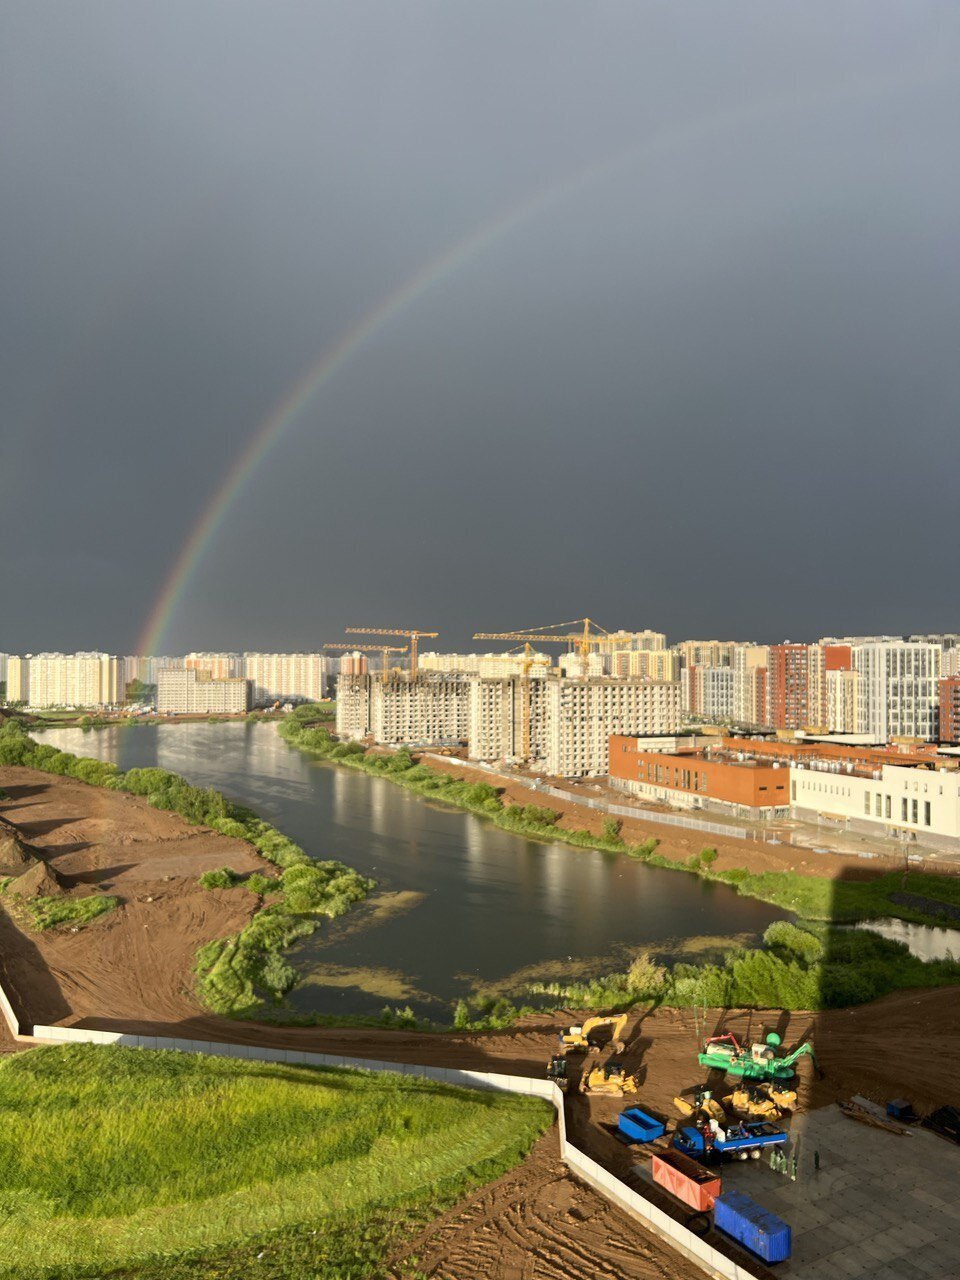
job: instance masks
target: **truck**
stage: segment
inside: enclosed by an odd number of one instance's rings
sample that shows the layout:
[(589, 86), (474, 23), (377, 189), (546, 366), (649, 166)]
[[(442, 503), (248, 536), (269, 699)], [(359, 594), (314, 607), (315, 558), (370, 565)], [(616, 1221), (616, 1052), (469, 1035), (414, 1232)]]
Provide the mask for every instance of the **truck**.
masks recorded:
[(744, 1160), (751, 1158), (758, 1159), (762, 1150), (770, 1147), (785, 1145), (788, 1139), (787, 1133), (766, 1122), (734, 1122), (725, 1129), (712, 1122), (702, 1127), (686, 1126), (678, 1128), (673, 1139), (673, 1146), (684, 1154), (700, 1161), (731, 1159)]

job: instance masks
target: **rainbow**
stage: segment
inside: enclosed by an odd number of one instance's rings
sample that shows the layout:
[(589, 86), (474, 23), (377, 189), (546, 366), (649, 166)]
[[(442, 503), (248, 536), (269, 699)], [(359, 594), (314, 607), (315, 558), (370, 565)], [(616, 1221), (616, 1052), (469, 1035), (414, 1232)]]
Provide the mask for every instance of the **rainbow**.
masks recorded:
[(604, 159), (533, 194), (453, 244), (389, 294), (313, 364), (269, 414), (230, 469), (191, 532), (168, 575), (141, 633), (138, 653), (155, 654), (198, 567), (232, 507), (265, 458), (313, 398), (395, 318), (485, 250), (510, 233), (568, 197), (642, 158), (649, 159), (703, 143), (733, 128), (759, 120), (768, 123), (773, 112), (785, 108), (828, 108), (837, 101), (930, 79), (922, 73), (897, 79), (866, 77), (856, 83), (848, 82), (832, 93), (820, 91), (803, 99), (790, 93), (706, 117), (678, 129), (667, 130)]

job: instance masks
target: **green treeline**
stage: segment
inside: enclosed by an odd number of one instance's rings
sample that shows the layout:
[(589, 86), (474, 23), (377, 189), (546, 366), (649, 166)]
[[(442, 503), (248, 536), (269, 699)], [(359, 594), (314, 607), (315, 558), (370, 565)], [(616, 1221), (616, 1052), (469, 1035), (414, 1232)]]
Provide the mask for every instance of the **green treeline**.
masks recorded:
[[(162, 768), (135, 768), (124, 773), (113, 763), (78, 757), (32, 739), (19, 721), (9, 720), (0, 725), (0, 765), (19, 765), (144, 797), (152, 807), (175, 812), (192, 824), (203, 824), (228, 837), (246, 841), (282, 873), (275, 880), (255, 872), (242, 882), (262, 898), (269, 895), (247, 926), (237, 934), (211, 941), (198, 951), (196, 966), (198, 996), (211, 1011), (227, 1015), (249, 1017), (283, 997), (297, 980), (297, 974), (281, 954), (293, 942), (316, 931), (323, 919), (342, 915), (371, 891), (375, 883), (337, 861), (314, 861), (297, 844), (249, 810), (227, 800), (218, 790), (194, 786), (178, 775)], [(228, 869), (226, 878), (216, 872), (213, 886), (226, 885), (235, 874)]]

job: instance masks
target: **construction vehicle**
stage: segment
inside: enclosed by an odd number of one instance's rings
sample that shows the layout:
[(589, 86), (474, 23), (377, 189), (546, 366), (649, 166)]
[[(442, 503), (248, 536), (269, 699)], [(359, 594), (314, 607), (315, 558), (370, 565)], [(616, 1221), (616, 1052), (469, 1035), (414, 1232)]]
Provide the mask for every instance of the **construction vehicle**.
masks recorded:
[(622, 1062), (611, 1060), (605, 1064), (595, 1066), (581, 1081), (581, 1091), (588, 1094), (604, 1094), (623, 1098), (624, 1094), (635, 1094), (638, 1090), (638, 1083), (635, 1076), (627, 1074)]
[(698, 1054), (698, 1062), (703, 1066), (719, 1070), (745, 1079), (765, 1081), (791, 1080), (796, 1076), (795, 1064), (804, 1054), (809, 1054), (817, 1068), (816, 1060), (811, 1043), (806, 1042), (793, 1052), (784, 1056), (777, 1054), (782, 1042), (779, 1033), (769, 1032), (763, 1042), (755, 1042), (750, 1048), (740, 1043), (733, 1034), (727, 1033), (707, 1038), (703, 1052)]
[(389, 674), (387, 654), (402, 654), (407, 652), (407, 647), (395, 647), (383, 645), (361, 645), (341, 643), (325, 643), (320, 646), (324, 650), (331, 649), (364, 652), (371, 649), (381, 654), (381, 680), (385, 682)]
[(409, 673), (411, 681), (416, 678), (418, 667), (418, 647), (420, 638), (435, 638), (439, 633), (416, 629), (390, 629), (363, 627), (346, 627), (345, 632), (349, 634), (363, 634), (381, 636), (402, 636), (408, 638), (410, 656)]
[(563, 1092), (567, 1091), (569, 1085), (568, 1066), (567, 1058), (562, 1055), (553, 1055), (548, 1062), (545, 1073), (547, 1079), (553, 1081)]
[(581, 1025), (572, 1026), (560, 1034), (560, 1044), (565, 1050), (599, 1053), (604, 1045), (592, 1034), (600, 1027), (611, 1027), (611, 1032), (607, 1044), (616, 1053), (624, 1053), (625, 1046), (622, 1036), (629, 1016), (624, 1013), (619, 1015), (597, 1016), (589, 1018)]
[(681, 1115), (692, 1119), (695, 1125), (701, 1124), (711, 1120), (722, 1125), (727, 1122), (726, 1113), (722, 1105), (713, 1098), (711, 1090), (701, 1087), (696, 1090), (692, 1098), (686, 1098), (681, 1095), (676, 1096), (673, 1101), (676, 1108)]
[(792, 1112), (796, 1104), (798, 1094), (793, 1090), (782, 1088), (771, 1082), (749, 1083), (744, 1082), (724, 1099), (724, 1106), (731, 1112), (739, 1116), (751, 1119), (771, 1121), (777, 1120)]
[(785, 1146), (789, 1137), (786, 1132), (764, 1122), (745, 1123), (733, 1122), (725, 1127), (715, 1122), (701, 1127), (685, 1126), (678, 1128), (673, 1139), (673, 1146), (684, 1154), (701, 1162), (719, 1159), (731, 1159), (738, 1160), (759, 1159), (763, 1149), (775, 1146)]

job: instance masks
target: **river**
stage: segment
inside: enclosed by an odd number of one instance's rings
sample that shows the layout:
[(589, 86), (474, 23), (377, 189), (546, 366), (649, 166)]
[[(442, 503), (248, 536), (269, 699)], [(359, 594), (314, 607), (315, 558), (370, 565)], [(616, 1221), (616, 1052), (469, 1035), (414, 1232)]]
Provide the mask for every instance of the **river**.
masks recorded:
[(123, 768), (159, 765), (251, 807), (318, 858), (336, 858), (379, 881), (370, 901), (298, 946), (291, 957), (305, 976), (289, 998), (299, 1010), (332, 1013), (376, 1013), (388, 1002), (448, 1021), (451, 1001), (515, 990), (526, 978), (574, 978), (625, 966), (631, 953), (644, 947), (659, 955), (700, 959), (714, 955), (733, 935), (748, 943), (784, 912), (721, 886), (612, 854), (526, 840), (472, 815), (428, 802), (384, 780), (307, 757), (279, 737), (274, 724), (192, 724), (47, 730), (42, 739), (76, 754), (113, 761)]

